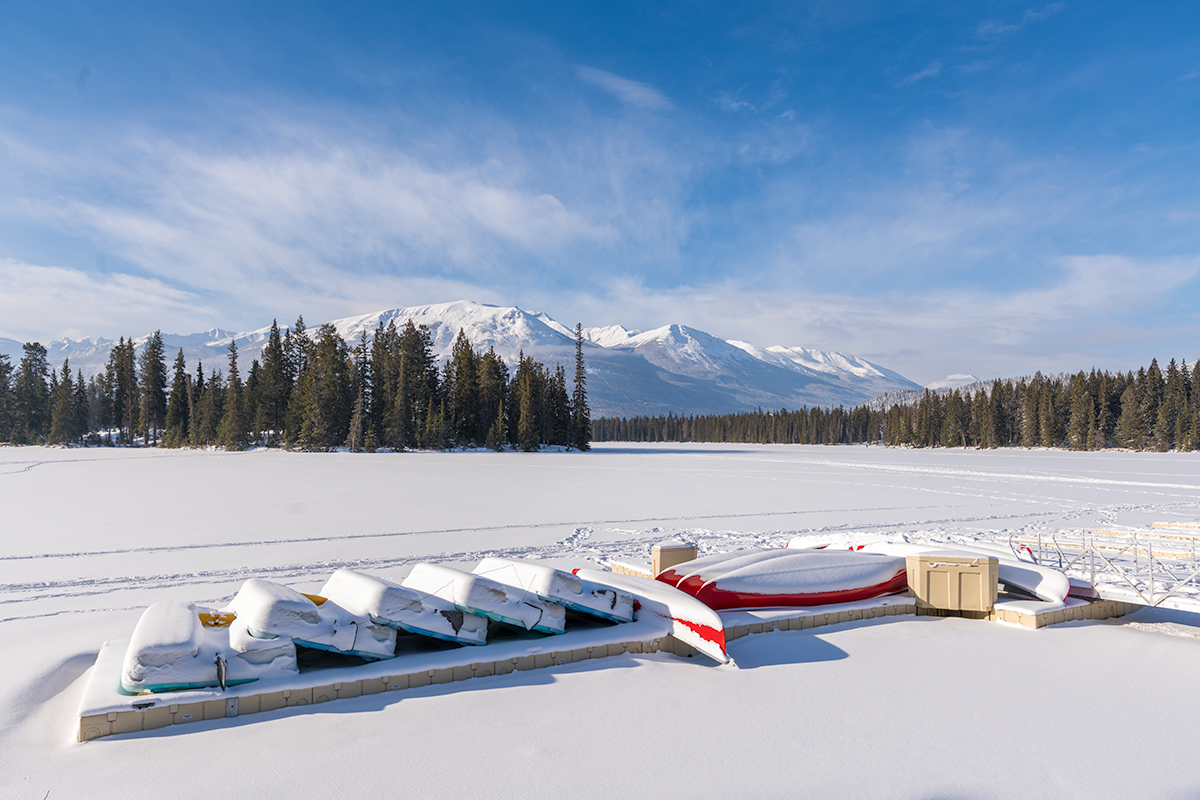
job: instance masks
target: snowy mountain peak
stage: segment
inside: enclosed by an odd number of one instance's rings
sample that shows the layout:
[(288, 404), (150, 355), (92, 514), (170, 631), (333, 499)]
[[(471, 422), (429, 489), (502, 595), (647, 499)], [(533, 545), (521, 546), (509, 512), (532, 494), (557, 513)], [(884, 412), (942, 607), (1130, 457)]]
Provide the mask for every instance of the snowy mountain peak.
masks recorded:
[(485, 350), (492, 346), (509, 364), (515, 364), (522, 349), (528, 353), (537, 348), (573, 346), (574, 335), (558, 323), (548, 324), (546, 315), (535, 315), (515, 307), (501, 307), (470, 301), (453, 302), (394, 309), (338, 320), (332, 323), (346, 341), (357, 341), (364, 331), (371, 340), (378, 325), (402, 327), (411, 319), (414, 324), (428, 326), (432, 337), (434, 351), (441, 357), (448, 357), (460, 328), (475, 348)]
[(584, 336), (590, 341), (603, 347), (612, 347), (642, 333), (642, 329), (628, 329), (620, 325), (587, 328), (583, 329)]
[[(728, 341), (676, 322), (647, 332), (614, 325), (584, 329), (590, 405), (597, 416), (722, 413), (763, 408), (797, 408), (810, 405), (854, 405), (888, 391), (921, 388), (897, 373), (848, 354), (818, 351), (799, 347), (760, 347), (746, 342)], [(379, 326), (403, 326), (409, 320), (429, 328), (436, 358), (447, 359), (460, 329), (478, 352), (492, 348), (512, 366), (520, 353), (571, 372), (575, 345), (574, 330), (546, 314), (467, 301), (388, 309), (329, 322), (351, 347), (363, 336), (370, 342)], [(168, 359), (181, 348), (191, 370), (199, 358), (207, 370), (224, 368), (231, 340), (236, 342), (243, 372), (261, 355), (269, 334), (269, 326), (245, 334), (217, 328), (189, 335), (163, 334)], [(95, 338), (76, 341), (60, 340), (48, 348), (53, 363), (66, 358), (86, 376), (102, 372), (115, 341)], [(9, 352), (15, 365), (21, 355), (20, 343), (0, 341), (0, 352)], [(319, 326), (310, 323), (309, 334)]]

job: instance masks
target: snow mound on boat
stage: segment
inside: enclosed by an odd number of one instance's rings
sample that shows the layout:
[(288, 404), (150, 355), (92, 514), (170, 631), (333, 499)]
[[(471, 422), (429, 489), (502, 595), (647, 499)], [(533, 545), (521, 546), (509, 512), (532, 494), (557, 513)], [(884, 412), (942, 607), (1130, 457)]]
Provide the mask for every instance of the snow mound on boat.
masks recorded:
[(143, 613), (134, 630), (125, 658), (122, 674), (122, 686), (132, 692), (163, 685), (214, 685), (217, 677), (214, 659), (199, 659), (201, 640), (201, 624), (194, 605), (182, 602), (167, 601), (153, 604)]
[(616, 622), (628, 622), (633, 620), (633, 596), (612, 587), (585, 580), (576, 575), (540, 564), (488, 556), (472, 572), (521, 590), (524, 596), (531, 592), (541, 600), (561, 605), (569, 609)]
[(288, 636), (294, 643), (310, 648), (341, 652), (369, 659), (389, 658), (394, 656), (396, 637), (395, 630), (373, 622), (365, 615), (357, 615), (336, 603), (318, 596), (320, 603), (286, 586), (261, 579), (251, 579), (244, 584), (227, 609), (234, 612), (251, 637), (269, 640)]
[(730, 552), (718, 553), (702, 557), (665, 569), (656, 576), (656, 580), (672, 586), (677, 586), (679, 582), (689, 575), (695, 574), (707, 568), (713, 567), (735, 558), (767, 552), (770, 548), (752, 547)]
[(246, 581), (227, 608), (245, 625), (252, 636), (267, 639), (279, 636), (318, 635), (325, 632), (317, 605), (306, 596), (284, 585), (255, 578)]
[(484, 617), (459, 610), (450, 602), (429, 594), (424, 595), (394, 582), (346, 568), (336, 570), (319, 593), (350, 612), (385, 626), (462, 644), (483, 645), (487, 640), (487, 621)]
[(734, 553), (722, 560), (708, 559), (697, 569), (693, 563), (678, 566), (693, 569), (679, 578), (676, 587), (716, 609), (750, 608), (780, 606), (811, 606), (855, 601), (903, 590), (908, 585), (904, 558), (846, 551), (775, 549), (744, 554)]
[(905, 559), (877, 554), (814, 550), (794, 552), (784, 557), (767, 558), (770, 554), (762, 554), (757, 560), (745, 559), (751, 563), (742, 564), (709, 583), (718, 583), (722, 591), (763, 594), (776, 594), (783, 589), (805, 594), (822, 594), (884, 583), (905, 570)]
[(415, 566), (402, 585), (421, 594), (436, 596), (453, 603), (456, 608), (467, 613), (476, 614), (523, 629), (555, 634), (565, 633), (565, 610), (562, 606), (539, 599), (534, 593), (511, 587), (479, 575), (439, 565), (422, 563)]
[(234, 619), (231, 624), (208, 627), (201, 623), (200, 614), (215, 615), (215, 610), (180, 602), (162, 602), (151, 605), (140, 618), (126, 652), (120, 686), (126, 693), (157, 692), (219, 686), (223, 680), (229, 685), (251, 682), (270, 674), (294, 673), (298, 670), (294, 645), (290, 637), (264, 639), (253, 637), (244, 623)]

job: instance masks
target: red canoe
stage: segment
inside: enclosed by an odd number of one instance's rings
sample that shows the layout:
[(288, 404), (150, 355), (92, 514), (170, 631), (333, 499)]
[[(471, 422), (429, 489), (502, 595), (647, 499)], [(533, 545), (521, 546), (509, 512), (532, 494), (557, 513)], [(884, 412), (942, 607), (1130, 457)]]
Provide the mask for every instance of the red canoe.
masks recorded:
[(846, 551), (774, 549), (770, 550), (742, 551), (680, 564), (658, 576), (658, 580), (673, 585), (716, 610), (789, 606), (815, 606), (856, 601), (903, 591), (908, 587), (904, 558), (870, 553)]

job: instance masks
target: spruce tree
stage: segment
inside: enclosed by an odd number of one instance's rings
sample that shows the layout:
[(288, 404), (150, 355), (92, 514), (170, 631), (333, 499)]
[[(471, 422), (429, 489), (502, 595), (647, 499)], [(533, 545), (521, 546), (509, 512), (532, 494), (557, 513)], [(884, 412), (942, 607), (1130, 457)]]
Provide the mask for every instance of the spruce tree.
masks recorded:
[(16, 399), (13, 383), (13, 366), (7, 354), (0, 354), (0, 442), (9, 442), (13, 440)]
[(479, 428), (477, 357), (464, 330), (460, 328), (452, 346), (452, 355), (449, 365), (447, 395), (454, 442), (462, 447), (477, 445), (482, 438)]
[(503, 404), (508, 380), (508, 370), (501, 358), (495, 352), (493, 347), (477, 359), (478, 409), (478, 429), (490, 434), (497, 418), (498, 411)]
[(74, 385), (69, 365), (69, 359), (64, 359), (60, 377), (53, 385), (51, 422), (49, 436), (49, 442), (57, 444), (67, 444), (73, 439), (74, 419)]
[(495, 418), (489, 428), (486, 439), (486, 447), (495, 451), (502, 451), (507, 441), (506, 419), (503, 400), (501, 400), (497, 408), (497, 413)]
[(1087, 389), (1087, 384), (1083, 374), (1072, 377), (1072, 398), (1067, 433), (1067, 443), (1071, 450), (1085, 450), (1090, 449), (1093, 438), (1093, 431), (1095, 422), (1093, 402), (1090, 394)]
[(566, 389), (565, 369), (561, 364), (556, 366), (555, 371), (546, 384), (546, 398), (544, 406), (550, 434), (546, 440), (549, 445), (571, 447), (571, 434), (574, 421), (570, 401)]
[(299, 435), (299, 444), (306, 449), (327, 450), (344, 442), (348, 435), (354, 400), (349, 350), (332, 324), (326, 323), (318, 328), (303, 377), (296, 387), (300, 394), (301, 421)]
[(138, 385), (135, 355), (135, 346), (132, 338), (121, 337), (110, 353), (106, 371), (106, 379), (110, 392), (111, 423), (117, 430), (117, 443), (131, 446), (139, 417)]
[(1039, 371), (1026, 388), (1022, 404), (1020, 427), (1020, 442), (1022, 446), (1028, 448), (1036, 446), (1040, 440), (1039, 431), (1039, 416), (1038, 411), (1043, 377)]
[(282, 440), (286, 419), (288, 403), (291, 392), (289, 357), (284, 347), (283, 341), (277, 321), (273, 319), (268, 339), (263, 351), (260, 381), (258, 388), (258, 403), (254, 412), (261, 432), (265, 433), (268, 445), (278, 444)]
[(201, 429), (203, 414), (202, 401), (205, 395), (206, 388), (203, 370), (202, 361), (198, 359), (195, 379), (189, 389), (189, 420), (188, 424), (189, 434), (189, 446), (198, 448), (201, 444)]
[(517, 386), (517, 400), (519, 408), (517, 426), (517, 443), (521, 450), (528, 452), (539, 449), (539, 422), (537, 410), (539, 393), (531, 360), (525, 359), (522, 352), (516, 376)]
[(403, 448), (402, 420), (412, 416), (397, 406), (397, 395), (400, 370), (400, 352), (399, 333), (396, 328), (394, 319), (390, 319), (386, 327), (381, 318), (377, 323), (370, 350), (371, 396), (369, 411), (368, 432), (375, 432), (379, 445), (399, 449)]
[(243, 412), (247, 433), (248, 441), (251, 446), (259, 446), (264, 444), (265, 433), (267, 429), (261, 400), (262, 380), (262, 369), (258, 359), (253, 359), (242, 392), (242, 400)]
[(163, 426), (167, 403), (166, 392), (166, 370), (161, 332), (156, 330), (147, 340), (143, 347), (140, 362), (139, 386), (140, 414), (140, 427), (144, 444), (151, 446), (157, 445), (159, 434)]
[(199, 424), (198, 429), (199, 446), (212, 446), (218, 443), (221, 422), (224, 416), (225, 397), (226, 393), (223, 376), (219, 371), (213, 370), (204, 386), (203, 392), (200, 396), (198, 407)]
[(72, 406), (72, 421), (73, 425), (72, 438), (83, 443), (90, 430), (88, 423), (88, 392), (86, 383), (81, 370), (78, 370), (75, 385), (75, 391)]
[(590, 410), (587, 399), (586, 384), (586, 370), (583, 353), (583, 332), (581, 322), (577, 322), (575, 333), (575, 345), (574, 386), (571, 403), (571, 446), (580, 451), (588, 451), (592, 440)]
[(173, 364), (173, 376), (164, 421), (163, 445), (167, 447), (177, 448), (187, 444), (189, 432), (189, 404), (188, 389), (189, 385), (183, 349), (181, 347)]
[(313, 344), (306, 330), (301, 314), (292, 328), (288, 330), (284, 337), (283, 348), (285, 353), (288, 377), (286, 382), (291, 387), (288, 394), (283, 433), (284, 438), (289, 447), (298, 443), (304, 417), (304, 406), (301, 385), (307, 375), (309, 358)]
[(238, 451), (246, 449), (248, 442), (248, 426), (243, 405), (243, 387), (237, 362), (237, 348), (235, 340), (231, 340), (229, 347), (229, 372), (225, 382), (224, 405), (218, 436), (218, 444), (229, 450)]
[(357, 398), (355, 402), (350, 420), (348, 435), (346, 441), (346, 445), (351, 452), (359, 452), (365, 449), (366, 438), (365, 429), (368, 421), (367, 416), (365, 389), (360, 387)]
[(51, 410), (51, 398), (49, 384), (49, 371), (46, 348), (37, 341), (23, 344), (24, 354), (18, 366), (15, 381), (15, 430), (13, 440), (19, 443), (40, 443), (49, 433)]
[(1038, 418), (1040, 444), (1044, 447), (1054, 447), (1059, 444), (1060, 438), (1056, 405), (1056, 392), (1052, 383), (1043, 387), (1041, 399), (1039, 403)]
[(1116, 421), (1116, 415), (1113, 414), (1111, 397), (1113, 390), (1113, 381), (1109, 373), (1105, 372), (1100, 375), (1098, 383), (1096, 422), (1093, 441), (1091, 445), (1092, 449), (1102, 449), (1108, 446), (1111, 440)]
[(1121, 397), (1121, 413), (1117, 423), (1115, 436), (1118, 446), (1137, 450), (1142, 448), (1145, 440), (1142, 422), (1141, 402), (1138, 396), (1136, 384), (1130, 382)]

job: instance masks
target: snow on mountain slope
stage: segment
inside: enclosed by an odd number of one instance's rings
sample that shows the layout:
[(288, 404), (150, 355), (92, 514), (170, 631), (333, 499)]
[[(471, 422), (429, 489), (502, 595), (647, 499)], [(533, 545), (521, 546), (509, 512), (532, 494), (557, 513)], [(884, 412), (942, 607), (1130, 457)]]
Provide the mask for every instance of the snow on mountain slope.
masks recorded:
[(603, 347), (612, 347), (643, 332), (639, 329), (628, 329), (620, 325), (611, 325), (602, 327), (584, 328), (583, 333), (588, 340)]
[(749, 343), (731, 340), (731, 344), (761, 360), (808, 375), (835, 380), (852, 392), (862, 391), (868, 394), (855, 402), (861, 402), (882, 393), (920, 387), (900, 374), (853, 355), (836, 352), (828, 352), (799, 347), (772, 346), (765, 349)]
[(431, 330), (434, 351), (440, 357), (448, 357), (458, 332), (461, 328), (476, 349), (486, 351), (490, 345), (509, 363), (515, 364), (520, 350), (552, 348), (574, 347), (574, 334), (561, 325), (551, 326), (537, 316), (515, 307), (506, 308), (465, 301), (388, 310), (332, 322), (346, 341), (357, 340), (363, 330), (371, 339), (379, 321), (385, 326), (393, 321), (399, 329), (410, 319), (417, 325), (425, 325)]
[[(613, 325), (600, 327), (583, 328), (583, 337), (588, 341), (603, 347), (612, 347), (642, 332), (638, 329), (628, 329), (620, 325)], [(536, 318), (548, 326), (574, 339), (575, 335), (574, 329), (570, 328), (555, 320), (545, 313), (537, 313)]]
[(23, 354), (23, 343), (12, 339), (0, 337), (0, 355), (7, 355), (11, 363), (15, 366), (19, 361)]
[(971, 384), (978, 383), (981, 379), (969, 374), (952, 374), (940, 380), (928, 384), (924, 387), (933, 390), (960, 388)]
[[(918, 387), (897, 373), (850, 355), (784, 347), (760, 348), (744, 342), (730, 342), (692, 328), (674, 324), (643, 333), (617, 325), (584, 329), (590, 405), (595, 416), (723, 413), (748, 410), (858, 404), (885, 392)], [(379, 324), (401, 327), (409, 320), (429, 328), (437, 358), (449, 358), (457, 332), (462, 329), (478, 352), (493, 348), (509, 365), (515, 365), (521, 353), (572, 373), (575, 342), (573, 330), (543, 313), (462, 301), (393, 309), (332, 321), (332, 325), (348, 344), (355, 345), (364, 333), (369, 342)], [(190, 372), (200, 358), (206, 371), (226, 369), (230, 341), (237, 342), (240, 368), (245, 375), (253, 359), (261, 357), (270, 328), (244, 333), (215, 329), (190, 335), (163, 334), (168, 362), (182, 348)], [(114, 340), (90, 339), (77, 341), (59, 340), (48, 345), (49, 359), (55, 367), (68, 357), (72, 368), (89, 375), (103, 371)], [(0, 343), (13, 349), (13, 364), (20, 360), (20, 343)], [(140, 347), (147, 337), (135, 340)]]

